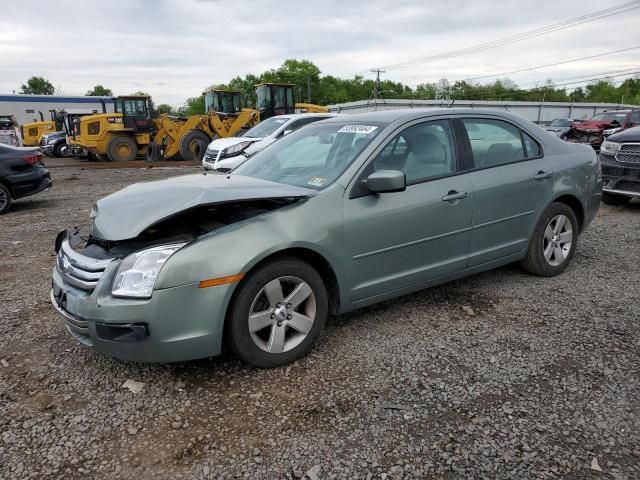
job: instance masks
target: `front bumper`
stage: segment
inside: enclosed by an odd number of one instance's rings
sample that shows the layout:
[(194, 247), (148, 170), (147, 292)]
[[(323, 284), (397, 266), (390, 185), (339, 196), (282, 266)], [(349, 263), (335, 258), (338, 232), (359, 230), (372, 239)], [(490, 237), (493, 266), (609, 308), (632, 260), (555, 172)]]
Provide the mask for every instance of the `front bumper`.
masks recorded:
[(636, 166), (627, 164), (621, 164), (613, 157), (601, 154), (599, 156), (602, 168), (603, 186), (603, 192), (618, 195), (622, 195), (632, 197), (640, 197), (640, 165)]
[(99, 352), (129, 361), (154, 362), (170, 362), (190, 360), (218, 355), (221, 351), (222, 335), (226, 306), (230, 294), (228, 285), (202, 289), (196, 283), (153, 291), (151, 299), (128, 299), (111, 297), (110, 292), (112, 280), (120, 261), (114, 260), (109, 263), (92, 291), (72, 285), (65, 278), (58, 265), (53, 268), (52, 278), (51, 303), (64, 322), (68, 331), (78, 342)]
[(39, 149), (41, 150), (43, 154), (49, 157), (55, 157), (54, 153), (55, 145), (53, 144), (48, 144), (44, 145), (40, 145)]

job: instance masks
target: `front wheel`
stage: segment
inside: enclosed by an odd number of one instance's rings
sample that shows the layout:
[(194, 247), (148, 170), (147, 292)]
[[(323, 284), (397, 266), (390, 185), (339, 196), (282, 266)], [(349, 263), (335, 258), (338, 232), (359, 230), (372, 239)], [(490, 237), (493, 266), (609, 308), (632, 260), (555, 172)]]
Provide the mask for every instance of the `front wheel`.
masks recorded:
[(310, 351), (324, 327), (328, 314), (328, 301), (327, 290), (321, 277), (310, 265), (295, 258), (284, 258), (267, 263), (244, 279), (230, 308), (227, 329), (229, 344), (233, 352), (245, 362), (260, 368), (271, 368), (289, 363), (301, 357)]
[(203, 131), (198, 129), (193, 129), (185, 134), (180, 141), (180, 145), (179, 149), (180, 155), (184, 160), (191, 161), (195, 160), (200, 162), (204, 156), (207, 146), (211, 140), (207, 134)]
[(123, 135), (115, 137), (108, 142), (107, 153), (109, 160), (114, 161), (134, 161), (138, 153), (138, 147), (134, 139), (128, 136)]
[(623, 195), (614, 194), (606, 192), (603, 192), (601, 198), (603, 202), (608, 205), (617, 206), (622, 206), (627, 205), (631, 201), (631, 197)]
[(522, 262), (524, 269), (531, 273), (542, 276), (554, 276), (560, 274), (569, 264), (575, 252), (578, 239), (578, 224), (574, 211), (567, 205), (563, 203), (553, 203), (543, 213), (534, 230), (526, 257)]

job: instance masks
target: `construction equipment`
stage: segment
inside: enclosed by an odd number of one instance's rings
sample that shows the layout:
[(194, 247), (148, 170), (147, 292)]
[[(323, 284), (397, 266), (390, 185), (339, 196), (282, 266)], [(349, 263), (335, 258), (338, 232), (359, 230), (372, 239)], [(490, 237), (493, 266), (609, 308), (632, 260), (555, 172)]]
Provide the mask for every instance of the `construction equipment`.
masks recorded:
[(167, 158), (179, 158), (187, 160), (201, 160), (208, 144), (213, 139), (234, 136), (264, 120), (276, 115), (291, 114), (297, 111), (314, 113), (328, 112), (327, 107), (306, 103), (294, 103), (294, 85), (283, 83), (266, 83), (256, 85), (257, 109), (242, 108), (243, 92), (239, 90), (214, 88), (204, 93), (206, 114), (193, 116), (186, 118), (179, 118), (163, 115), (155, 121), (157, 132), (153, 140), (162, 148), (151, 147), (149, 151), (155, 153), (155, 159), (163, 156)]
[(18, 123), (13, 115), (0, 115), (0, 144), (4, 144), (21, 147), (23, 146), (21, 132)]
[(277, 115), (296, 113), (296, 108), (310, 112), (327, 112), (326, 107), (310, 104), (294, 104), (294, 84), (266, 83), (256, 86), (257, 109), (242, 108), (243, 91), (230, 89), (212, 89), (204, 93), (206, 114), (187, 117), (177, 117), (164, 114), (155, 119), (151, 119), (148, 97), (134, 96), (114, 98), (114, 113), (86, 116), (78, 120), (74, 128), (70, 128), (69, 143), (74, 148), (87, 150), (92, 156), (105, 157), (112, 161), (134, 160), (138, 154), (145, 155), (148, 160), (170, 159), (181, 160), (201, 160), (208, 144), (212, 139), (234, 136), (267, 118)]
[(150, 114), (149, 97), (145, 96), (122, 96), (114, 98), (114, 113), (107, 113), (103, 105), (103, 113), (76, 117), (65, 122), (68, 129), (68, 143), (74, 151), (85, 150), (92, 156), (98, 156), (98, 158), (106, 158), (111, 161), (128, 161), (133, 160), (140, 154), (145, 155), (155, 130), (155, 126)]
[(45, 121), (41, 111), (38, 112), (40, 116), (40, 121), (32, 122), (23, 124), (21, 127), (23, 142), (25, 146), (35, 146), (39, 145), (41, 139), (44, 134), (63, 130), (63, 118), (54, 110), (49, 110), (51, 120)]

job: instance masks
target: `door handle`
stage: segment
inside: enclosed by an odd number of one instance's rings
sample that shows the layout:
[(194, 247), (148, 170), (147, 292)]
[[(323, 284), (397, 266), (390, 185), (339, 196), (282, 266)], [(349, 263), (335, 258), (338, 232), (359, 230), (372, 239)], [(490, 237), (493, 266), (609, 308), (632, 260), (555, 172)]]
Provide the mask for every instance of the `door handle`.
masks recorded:
[(450, 190), (446, 195), (442, 197), (442, 201), (452, 202), (458, 200), (466, 198), (469, 194), (466, 192), (458, 192), (454, 190)]
[(535, 180), (542, 180), (550, 178), (553, 176), (553, 172), (549, 172), (539, 171), (538, 172), (534, 177)]

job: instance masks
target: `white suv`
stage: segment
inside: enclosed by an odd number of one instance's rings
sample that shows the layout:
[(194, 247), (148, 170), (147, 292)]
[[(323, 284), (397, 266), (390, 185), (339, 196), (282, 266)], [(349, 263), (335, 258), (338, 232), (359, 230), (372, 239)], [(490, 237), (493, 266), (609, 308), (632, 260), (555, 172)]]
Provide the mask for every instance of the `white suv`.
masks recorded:
[(247, 131), (241, 136), (215, 139), (208, 146), (202, 161), (203, 166), (205, 170), (217, 170), (227, 172), (232, 170), (241, 164), (251, 155), (261, 150), (283, 136), (310, 123), (336, 116), (338, 114), (318, 113), (307, 113), (276, 116), (266, 119)]

